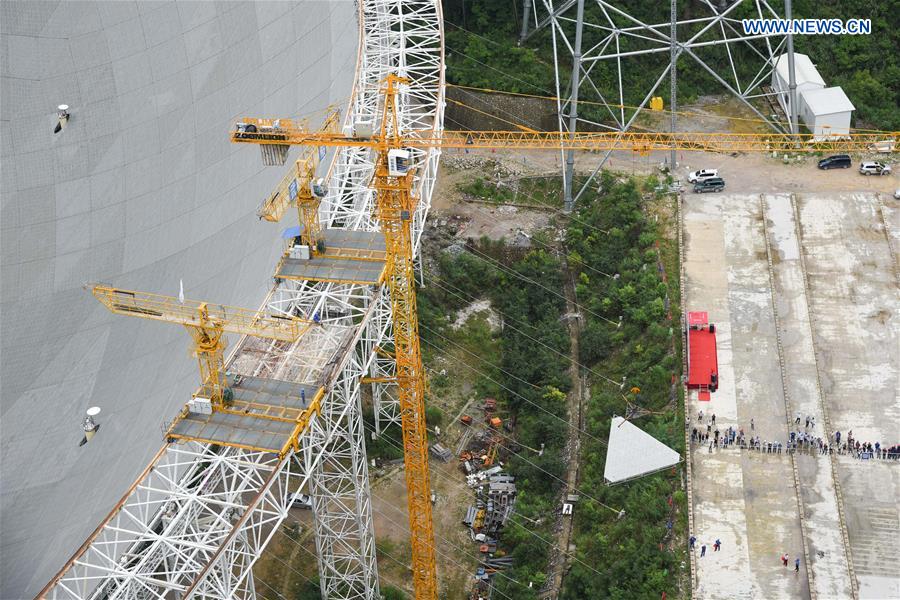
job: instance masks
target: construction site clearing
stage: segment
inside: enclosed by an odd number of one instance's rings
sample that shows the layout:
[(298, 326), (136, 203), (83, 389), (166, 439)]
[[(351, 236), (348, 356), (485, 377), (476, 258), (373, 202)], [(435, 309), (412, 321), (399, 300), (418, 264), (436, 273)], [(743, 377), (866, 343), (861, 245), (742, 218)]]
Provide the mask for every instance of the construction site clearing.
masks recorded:
[[(706, 420), (715, 413), (723, 429), (731, 426), (761, 435), (763, 441), (787, 443), (796, 412), (822, 423), (828, 413), (832, 428), (889, 444), (900, 420), (897, 329), (892, 324), (897, 311), (900, 234), (900, 205), (893, 194), (896, 183), (885, 178), (865, 178), (850, 170), (817, 174), (812, 160), (778, 161), (756, 155), (729, 156), (682, 152), (679, 175), (706, 165), (726, 170), (731, 185), (744, 193), (682, 196), (679, 226), (671, 235), (683, 237), (685, 334), (690, 335), (690, 313), (697, 313), (694, 333), (705, 336), (698, 353), (704, 376), (688, 383), (688, 432), (701, 410)], [(859, 462), (846, 455), (825, 458), (699, 448), (690, 451), (693, 527), (691, 534), (711, 545), (717, 537), (730, 548), (727, 558), (716, 552), (696, 561), (695, 598), (805, 597), (813, 581), (819, 597), (899, 598), (900, 582), (893, 542), (900, 534), (896, 500), (900, 493), (896, 461)], [(441, 230), (453, 232), (444, 245), (480, 232), (509, 239), (521, 231), (534, 232), (533, 219), (547, 213), (538, 208), (469, 205), (454, 183), (444, 180), (435, 219)], [(525, 155), (472, 153), (458, 159), (511, 188), (521, 175), (551, 172), (557, 165), (554, 156)], [(798, 581), (783, 577), (768, 553), (779, 547), (802, 556)], [(615, 165), (644, 176), (655, 173), (656, 166), (624, 152), (612, 154)], [(467, 460), (473, 473), (484, 473), (477, 463), (485, 450), (484, 439)], [(483, 417), (472, 412), (462, 416), (463, 424), (487, 431)], [(707, 400), (699, 384), (712, 384), (711, 373), (722, 376)], [(474, 523), (478, 504), (467, 507), (463, 520)], [(791, 461), (797, 462), (798, 477), (791, 486)], [(778, 366), (777, 337), (785, 362)], [(496, 163), (506, 166), (498, 179)]]

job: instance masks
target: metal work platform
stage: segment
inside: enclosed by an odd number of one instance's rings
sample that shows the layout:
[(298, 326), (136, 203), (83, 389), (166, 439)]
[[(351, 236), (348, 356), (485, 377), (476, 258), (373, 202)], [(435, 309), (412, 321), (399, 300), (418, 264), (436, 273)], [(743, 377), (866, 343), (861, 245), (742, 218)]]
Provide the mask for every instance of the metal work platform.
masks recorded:
[(380, 283), (386, 262), (386, 247), (382, 232), (374, 232), (354, 230), (326, 229), (322, 233), (325, 243), (325, 253), (308, 259), (291, 257), (289, 253), (285, 254), (277, 266), (275, 277), (281, 280), (302, 280), (307, 281), (372, 285)]
[[(174, 422), (166, 435), (170, 438), (220, 444), (233, 447), (282, 453), (308, 421), (310, 411), (316, 409), (315, 405), (323, 391), (312, 386), (284, 381), (245, 376), (235, 378), (230, 388), (234, 397), (225, 410), (213, 409), (212, 414), (202, 414), (185, 409)], [(205, 385), (195, 395), (204, 398)]]
[(332, 257), (356, 258), (362, 260), (377, 260), (384, 261), (386, 257), (386, 245), (383, 233), (357, 230), (341, 229), (324, 229), (323, 234), (326, 244), (325, 256)]
[(381, 280), (385, 265), (385, 261), (378, 261), (341, 258), (319, 257), (306, 260), (302, 259), (296, 259), (285, 256), (279, 263), (276, 273), (276, 278), (285, 279), (341, 283), (376, 284)]
[(230, 388), (234, 393), (232, 405), (235, 410), (252, 410), (255, 414), (258, 409), (263, 408), (267, 409), (266, 416), (274, 416), (292, 418), (296, 417), (292, 412), (307, 410), (319, 390), (317, 387), (287, 381), (249, 376), (237, 376)]

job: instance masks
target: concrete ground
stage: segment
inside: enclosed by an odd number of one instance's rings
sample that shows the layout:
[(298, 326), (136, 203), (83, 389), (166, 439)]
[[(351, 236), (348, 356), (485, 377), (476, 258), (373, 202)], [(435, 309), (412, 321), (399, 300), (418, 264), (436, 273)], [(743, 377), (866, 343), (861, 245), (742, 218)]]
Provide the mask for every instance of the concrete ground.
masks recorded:
[[(757, 196), (688, 196), (684, 200), (686, 310), (706, 310), (717, 329), (720, 387), (709, 402), (697, 402), (695, 395), (690, 399), (691, 416), (696, 427), (698, 410), (704, 410), (704, 431), (710, 415), (716, 414), (716, 427), (724, 431), (729, 425), (744, 429), (748, 435), (760, 434), (761, 441), (786, 438), (786, 425), (774, 325), (768, 285), (764, 237)], [(696, 596), (702, 598), (779, 598), (808, 596), (805, 559), (799, 575), (785, 569), (777, 558), (784, 552), (802, 555), (802, 541), (790, 461), (786, 456), (712, 449), (708, 445), (692, 447), (695, 532), (699, 545), (708, 545), (705, 558), (695, 553), (698, 577)], [(709, 553), (716, 538), (722, 540), (722, 551)], [(752, 417), (755, 430), (749, 430)]]
[[(708, 403), (689, 398), (692, 426), (698, 426), (697, 410), (716, 414), (719, 430), (732, 425), (764, 441), (786, 442), (797, 412), (802, 413), (801, 432), (807, 415), (817, 418), (811, 433), (824, 437), (851, 429), (860, 441), (900, 442), (898, 310), (896, 246), (900, 235), (900, 209), (887, 194), (826, 192), (800, 194), (686, 195), (684, 204), (685, 294), (687, 310), (707, 310), (717, 327), (721, 387)], [(813, 589), (817, 598), (851, 598), (857, 582), (861, 598), (900, 598), (900, 569), (895, 543), (900, 535), (896, 500), (900, 495), (900, 463), (861, 462), (846, 456), (768, 454), (694, 446), (692, 455), (698, 598), (807, 598)], [(783, 551), (789, 553), (791, 566), (785, 569), (778, 560)], [(801, 557), (800, 574), (793, 573), (794, 557)], [(722, 540), (722, 552), (711, 552), (714, 540)], [(699, 545), (708, 545), (706, 557), (699, 558)]]
[[(846, 435), (849, 429), (862, 442), (895, 444), (900, 440), (900, 295), (898, 289), (897, 239), (900, 235), (898, 202), (886, 194), (846, 194), (824, 196), (805, 194), (797, 196), (796, 206), (807, 273), (812, 327), (820, 367), (822, 392), (833, 429)], [(843, 508), (861, 598), (900, 598), (900, 512), (900, 464), (855, 460), (847, 455), (837, 459), (837, 473), (844, 496)]]

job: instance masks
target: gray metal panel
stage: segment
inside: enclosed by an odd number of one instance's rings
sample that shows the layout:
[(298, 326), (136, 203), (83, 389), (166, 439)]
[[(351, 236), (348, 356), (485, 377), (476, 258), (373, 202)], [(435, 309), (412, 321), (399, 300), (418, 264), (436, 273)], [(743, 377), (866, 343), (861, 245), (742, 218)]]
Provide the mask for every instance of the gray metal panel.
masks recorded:
[[(96, 279), (120, 286), (176, 294), (182, 278), (187, 296), (255, 307), (263, 297), (280, 250), (279, 226), (258, 221), (254, 212), (283, 176), (283, 169), (262, 169), (257, 150), (229, 145), (226, 133), (232, 120), (247, 114), (301, 116), (345, 101), (351, 90), (358, 35), (354, 2), (0, 2), (0, 153), (0, 198), (2, 369), (0, 376), (0, 474), (0, 598), (33, 597), (92, 531), (162, 445), (161, 424), (173, 417), (197, 386), (196, 363), (188, 356), (189, 338), (181, 328), (108, 314), (80, 285)], [(102, 407), (99, 434), (81, 448), (81, 417), (92, 404)], [(71, 120), (63, 132), (54, 136), (56, 104), (70, 104)]]
[(175, 425), (172, 430), (173, 434), (228, 444), (248, 445), (278, 452), (285, 445), (295, 427), (293, 423), (260, 418), (249, 415), (239, 415), (217, 412), (207, 416), (190, 414)]
[(308, 407), (314, 398), (318, 390), (315, 386), (306, 385), (283, 381), (244, 376), (239, 383), (231, 386), (235, 400), (267, 405), (275, 407), (284, 407), (298, 409), (304, 409)]
[(285, 258), (281, 263), (276, 274), (279, 278), (318, 281), (359, 282), (372, 284), (377, 283), (385, 266), (385, 261), (360, 260), (326, 257), (320, 257), (309, 259), (301, 259)]
[(378, 252), (386, 252), (386, 244), (384, 236), (381, 232), (371, 232), (358, 230), (344, 229), (325, 229), (323, 232), (327, 248), (338, 248), (358, 250), (368, 250)]

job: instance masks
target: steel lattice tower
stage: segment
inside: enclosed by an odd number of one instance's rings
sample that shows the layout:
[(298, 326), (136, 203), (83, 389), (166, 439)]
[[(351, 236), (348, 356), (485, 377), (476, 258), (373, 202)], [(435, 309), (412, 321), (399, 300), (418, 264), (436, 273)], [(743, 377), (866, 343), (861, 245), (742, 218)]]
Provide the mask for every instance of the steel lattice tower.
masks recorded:
[[(523, 19), (519, 44), (525, 44), (538, 32), (549, 29), (554, 54), (555, 92), (560, 130), (574, 131), (578, 128), (622, 132), (630, 130), (665, 80), (669, 77), (671, 99), (670, 114), (672, 131), (677, 127), (677, 63), (692, 60), (717, 86), (736, 98), (759, 119), (778, 132), (790, 132), (790, 122), (779, 121), (760, 111), (751, 101), (758, 98), (774, 97), (776, 93), (765, 89), (780, 54), (792, 55), (792, 41), (782, 34), (744, 34), (739, 15), (762, 18), (781, 18), (765, 0), (730, 0), (726, 2), (703, 1), (696, 8), (701, 14), (684, 19), (677, 19), (675, 0), (670, 1), (670, 17), (668, 21), (646, 22), (610, 0), (523, 0)], [(641, 90), (640, 100), (629, 106), (626, 89), (635, 89), (628, 82), (630, 72), (647, 69), (647, 57), (669, 54), (668, 59), (659, 68), (649, 89)], [(570, 209), (609, 158), (611, 151), (601, 156), (587, 181), (577, 190), (573, 190), (574, 156), (563, 155), (566, 210)], [(579, 103), (600, 107), (590, 116), (579, 110)], [(613, 85), (604, 85), (600, 78), (612, 75)], [(585, 16), (586, 5), (594, 9), (589, 16)], [(674, 150), (668, 161), (674, 161)]]

